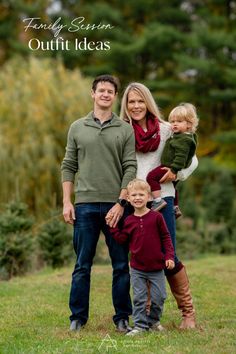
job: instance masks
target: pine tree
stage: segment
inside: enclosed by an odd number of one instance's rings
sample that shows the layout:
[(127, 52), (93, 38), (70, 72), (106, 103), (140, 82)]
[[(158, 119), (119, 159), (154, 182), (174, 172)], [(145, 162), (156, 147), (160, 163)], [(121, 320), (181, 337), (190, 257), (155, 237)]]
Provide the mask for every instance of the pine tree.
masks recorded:
[(64, 266), (70, 259), (72, 254), (71, 243), (71, 233), (68, 229), (66, 224), (56, 216), (49, 218), (49, 220), (44, 223), (37, 233), (37, 238), (39, 246), (40, 251), (39, 251), (43, 259), (46, 263), (54, 268)]
[(29, 267), (31, 259), (31, 255), (33, 248), (34, 241), (31, 229), (33, 223), (33, 219), (29, 214), (27, 205), (18, 201), (13, 201), (4, 206), (4, 210), (0, 215), (0, 277), (10, 279), (12, 276), (24, 274)]

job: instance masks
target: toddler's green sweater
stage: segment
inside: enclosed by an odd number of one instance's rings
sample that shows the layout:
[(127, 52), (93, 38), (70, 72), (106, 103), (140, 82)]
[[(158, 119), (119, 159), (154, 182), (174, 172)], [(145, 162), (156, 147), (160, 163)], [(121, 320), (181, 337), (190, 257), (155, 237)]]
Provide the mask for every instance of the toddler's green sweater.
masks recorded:
[(161, 164), (167, 167), (171, 167), (172, 172), (176, 174), (180, 170), (186, 168), (189, 166), (195, 153), (197, 144), (197, 137), (196, 133), (174, 133), (166, 142), (161, 158)]

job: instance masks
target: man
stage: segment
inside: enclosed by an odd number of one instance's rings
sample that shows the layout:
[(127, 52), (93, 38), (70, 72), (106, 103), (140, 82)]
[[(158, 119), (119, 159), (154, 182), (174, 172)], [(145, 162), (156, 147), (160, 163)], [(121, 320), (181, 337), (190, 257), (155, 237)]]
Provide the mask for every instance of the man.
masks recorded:
[[(129, 293), (130, 281), (128, 262), (128, 247), (117, 244), (110, 234), (105, 218), (108, 212), (112, 215), (114, 227), (122, 216), (126, 202), (126, 185), (136, 176), (136, 165), (134, 136), (132, 128), (129, 124), (120, 120), (118, 116), (112, 112), (112, 106), (116, 98), (118, 87), (115, 78), (109, 75), (103, 75), (96, 78), (93, 83), (91, 93), (94, 103), (94, 110), (86, 116), (74, 122), (69, 129), (66, 151), (62, 164), (63, 206), (63, 215), (66, 222), (74, 225), (74, 235), (73, 239), (74, 249), (77, 257), (75, 266), (72, 276), (72, 281), (69, 304), (72, 313), (70, 317), (71, 322), (70, 329), (78, 331), (85, 325), (88, 319), (89, 309), (90, 278), (91, 268), (101, 230), (105, 236), (113, 269), (112, 292), (113, 304), (115, 311), (113, 319), (118, 331), (125, 332), (129, 331), (128, 318), (132, 311), (131, 302)], [(78, 180), (75, 190), (75, 208), (71, 201), (71, 196), (73, 192), (75, 175), (78, 171)]]

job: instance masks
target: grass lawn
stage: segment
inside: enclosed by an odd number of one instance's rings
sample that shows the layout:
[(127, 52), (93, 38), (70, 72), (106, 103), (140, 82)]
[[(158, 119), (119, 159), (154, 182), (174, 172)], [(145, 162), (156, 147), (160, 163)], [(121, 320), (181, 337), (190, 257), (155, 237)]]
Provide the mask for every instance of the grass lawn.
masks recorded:
[(15, 278), (8, 282), (0, 282), (0, 354), (66, 353), (70, 354), (85, 353), (136, 353), (148, 354), (155, 353), (169, 353), (180, 354), (184, 353), (215, 354), (236, 353), (236, 256), (212, 256), (206, 258), (186, 262), (189, 275), (194, 302), (197, 313), (198, 329), (193, 331), (180, 331), (177, 326), (180, 321), (180, 316), (173, 298), (168, 290), (168, 295), (163, 316), (162, 323), (168, 330), (164, 333), (146, 333), (140, 337), (130, 338), (116, 333), (112, 321), (113, 309), (111, 301), (111, 266), (93, 266), (90, 308), (90, 318), (85, 328), (79, 333), (72, 333), (68, 330), (69, 326), (68, 318), (69, 314), (68, 303), (72, 267), (57, 270), (45, 269), (38, 273), (22, 278)]

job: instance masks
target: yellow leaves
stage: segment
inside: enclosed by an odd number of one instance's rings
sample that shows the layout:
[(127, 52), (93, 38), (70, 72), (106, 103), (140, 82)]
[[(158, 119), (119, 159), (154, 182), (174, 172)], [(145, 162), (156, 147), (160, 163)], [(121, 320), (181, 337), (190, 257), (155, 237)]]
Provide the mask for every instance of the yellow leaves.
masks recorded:
[(25, 202), (29, 202), (34, 209), (44, 209), (50, 206), (52, 194), (60, 195), (60, 162), (63, 157), (67, 131), (71, 122), (84, 115), (91, 110), (90, 87), (90, 81), (83, 78), (78, 70), (71, 71), (64, 68), (63, 64), (59, 60), (30, 58), (28, 60), (18, 57), (6, 63), (0, 74), (0, 139), (1, 145), (0, 154), (2, 182), (0, 186), (0, 196), (2, 203), (15, 195), (15, 179), (18, 180), (20, 196)]
[(199, 139), (199, 143), (197, 149), (197, 156), (202, 157), (206, 156), (210, 156), (214, 154), (216, 154), (215, 153), (217, 149), (217, 143), (210, 139), (210, 137), (205, 137), (207, 138), (200, 137)]

